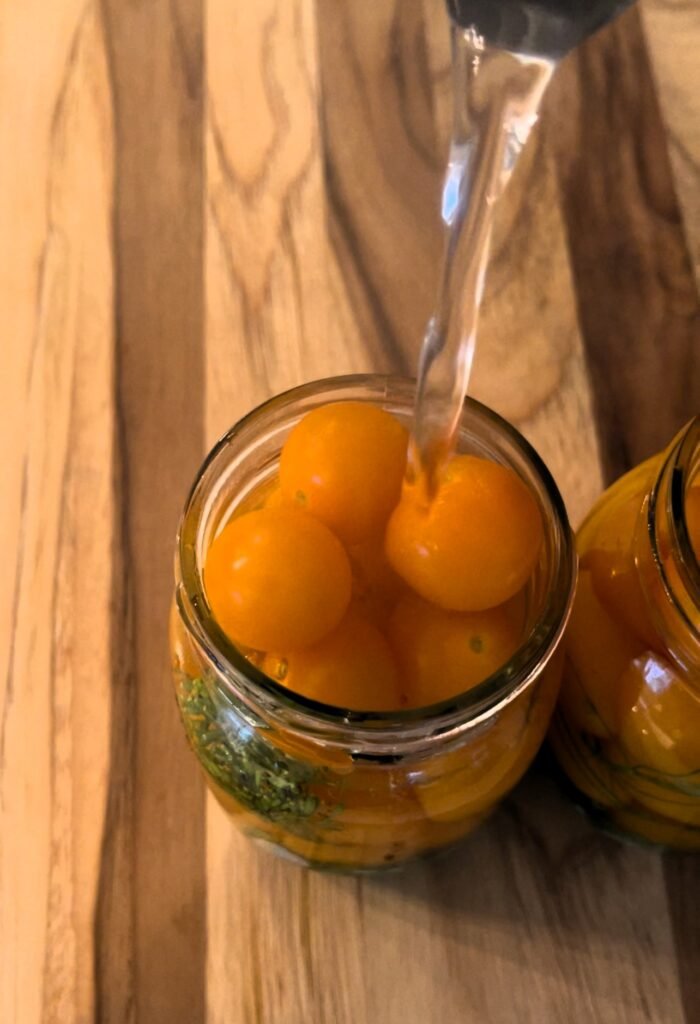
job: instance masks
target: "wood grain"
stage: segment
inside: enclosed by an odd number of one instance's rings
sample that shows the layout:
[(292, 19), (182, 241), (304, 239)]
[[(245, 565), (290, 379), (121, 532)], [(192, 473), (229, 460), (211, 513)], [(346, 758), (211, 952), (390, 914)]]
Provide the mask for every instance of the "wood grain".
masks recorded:
[[(166, 651), (173, 539), (183, 497), (205, 448), (242, 413), (275, 391), (324, 375), (361, 370), (411, 371), (435, 286), (442, 241), (437, 211), (450, 116), (448, 49), (443, 0), (171, 0), (27, 3), (0, 8), (0, 337), (7, 412), (0, 438), (0, 521), (10, 558), (0, 583), (0, 1008), (1, 1024), (172, 1024), (411, 1024), (419, 1022), (690, 1024), (700, 1017), (697, 861), (626, 847), (600, 836), (562, 799), (543, 762), (462, 850), (386, 879), (344, 878), (306, 872), (253, 848), (205, 796), (170, 697)], [(700, 405), (700, 207), (698, 15), (693, 5), (645, 0), (560, 67), (541, 119), (497, 217), (473, 391), (517, 424), (548, 460), (577, 522), (608, 478), (661, 445)]]
[(648, 63), (638, 10), (632, 9), (565, 61), (548, 102), (577, 293), (580, 322), (588, 356), (606, 479), (610, 480), (661, 448), (700, 406), (700, 362), (698, 355), (700, 312), (698, 293), (665, 144), (665, 133)]
[(665, 130), (665, 138), (677, 193), (683, 212), (683, 229), (697, 281), (700, 287), (700, 191), (697, 185), (700, 168), (700, 125), (695, 106), (700, 85), (700, 68), (697, 58), (696, 40), (700, 27), (700, 11), (695, 4), (676, 3), (671, 0), (645, 0), (640, 6), (649, 57), (657, 87), (656, 92)]
[[(112, 497), (113, 431), (110, 402), (113, 379), (113, 268), (110, 213), (113, 184), (111, 103), (103, 34), (94, 10), (76, 2), (44, 7), (30, 3), (3, 7), (0, 40), (0, 129), (4, 154), (0, 192), (3, 386), (7, 398), (2, 443), (2, 528), (9, 555), (1, 586), (2, 641), (0, 660), (0, 1019), (11, 1022), (88, 1020), (93, 1008), (95, 947), (92, 924), (99, 883), (110, 742), (112, 548), (117, 510)], [(33, 39), (31, 64), (18, 54)]]
[[(129, 793), (130, 813), (106, 825), (104, 895), (119, 891), (124, 902), (103, 905), (96, 925), (102, 944), (98, 1013), (108, 1021), (204, 1020), (204, 930), (206, 895), (204, 875), (204, 801), (201, 781), (190, 762), (171, 692), (165, 637), (173, 585), (172, 560), (173, 541), (184, 494), (203, 453), (203, 297), (202, 10), (191, 0), (130, 5), (105, 0), (103, 7), (114, 94), (117, 186), (114, 214), (116, 360), (114, 424), (119, 457), (116, 496), (122, 516), (115, 564), (125, 573), (120, 597), (126, 602), (113, 641), (114, 668), (113, 700), (123, 717), (124, 741), (114, 765), (115, 800)], [(124, 857), (113, 851), (112, 825), (126, 829)], [(121, 944), (114, 950), (110, 943), (121, 930)], [(130, 908), (128, 925), (124, 918), (124, 905)]]

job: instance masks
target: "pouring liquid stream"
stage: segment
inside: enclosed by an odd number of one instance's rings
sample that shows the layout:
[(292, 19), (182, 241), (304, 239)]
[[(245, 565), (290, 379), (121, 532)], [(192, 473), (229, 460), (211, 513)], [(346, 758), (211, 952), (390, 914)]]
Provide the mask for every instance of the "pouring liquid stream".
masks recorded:
[(420, 487), (426, 503), (434, 496), (441, 467), (452, 451), (471, 371), (495, 206), (506, 185), (537, 116), (540, 102), (555, 66), (553, 60), (515, 53), (487, 44), (474, 27), (465, 28), (453, 23), (451, 29), (454, 109), (450, 155), (442, 193), (442, 217), (446, 230), (443, 261), (435, 310), (428, 323), (421, 350), (408, 482)]

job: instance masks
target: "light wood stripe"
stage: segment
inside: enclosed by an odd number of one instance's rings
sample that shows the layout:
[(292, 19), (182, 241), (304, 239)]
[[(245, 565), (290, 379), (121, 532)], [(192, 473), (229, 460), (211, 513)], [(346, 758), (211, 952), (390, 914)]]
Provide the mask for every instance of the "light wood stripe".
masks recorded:
[(94, 941), (91, 927), (98, 888), (110, 741), (110, 608), (115, 510), (112, 498), (113, 273), (110, 214), (113, 181), (110, 91), (100, 22), (93, 8), (69, 1), (49, 8), (33, 3), (3, 8), (0, 38), (0, 127), (3, 155), (0, 193), (2, 312), (1, 343), (5, 405), (2, 435), (2, 522), (7, 564), (1, 584), (0, 771), (0, 1019), (9, 1022), (88, 1020), (93, 1008)]

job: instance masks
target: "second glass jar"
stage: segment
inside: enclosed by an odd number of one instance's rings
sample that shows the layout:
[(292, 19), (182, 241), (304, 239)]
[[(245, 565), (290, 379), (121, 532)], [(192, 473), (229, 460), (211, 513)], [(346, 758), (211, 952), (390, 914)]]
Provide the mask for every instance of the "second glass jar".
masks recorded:
[(692, 421), (664, 452), (632, 470), (606, 491), (578, 531), (580, 570), (576, 599), (567, 632), (565, 669), (559, 705), (550, 737), (557, 759), (598, 823), (615, 833), (674, 848), (700, 851), (700, 492), (700, 418)]

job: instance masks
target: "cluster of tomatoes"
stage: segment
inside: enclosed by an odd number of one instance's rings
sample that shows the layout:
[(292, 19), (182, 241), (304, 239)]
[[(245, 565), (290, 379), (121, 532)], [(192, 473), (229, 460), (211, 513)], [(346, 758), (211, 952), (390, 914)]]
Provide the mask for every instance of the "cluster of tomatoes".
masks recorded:
[[(651, 609), (670, 604), (657, 565), (651, 563), (651, 547), (638, 550), (635, 542), (644, 496), (658, 470), (659, 458), (635, 471), (606, 495), (579, 533), (580, 570), (575, 601), (567, 633), (567, 664), (560, 695), (561, 712), (573, 734), (588, 737), (580, 748), (555, 738), (555, 748), (562, 764), (577, 786), (598, 804), (612, 809), (619, 824), (656, 842), (679, 844), (679, 834), (664, 831), (662, 818), (697, 829), (700, 824), (700, 792), (696, 779), (700, 762), (700, 707), (694, 685), (698, 674), (682, 672), (667, 646), (674, 639), (670, 619), (662, 636)], [(683, 586), (662, 519), (658, 535), (658, 554), (665, 584), (682, 603)], [(696, 557), (700, 559), (700, 484), (693, 485), (685, 496), (685, 528)], [(700, 611), (682, 604), (681, 629), (700, 631)], [(635, 822), (628, 818), (628, 807), (641, 807), (647, 816)], [(697, 835), (684, 837), (685, 844), (698, 844)], [(641, 589), (643, 575), (650, 596)]]
[(503, 465), (471, 455), (456, 455), (441, 469), (434, 496), (428, 501), (423, 487), (406, 481), (408, 432), (390, 413), (368, 403), (348, 401), (323, 405), (306, 414), (291, 431), (281, 453), (278, 478), (260, 507), (234, 515), (212, 542), (204, 568), (205, 589), (214, 616), (232, 641), (256, 655), (266, 673), (292, 690), (319, 701), (349, 709), (371, 711), (425, 706), (456, 696), (485, 679), (507, 661), (521, 642), (524, 616), (523, 590), (538, 560), (544, 531), (537, 501), (517, 474)]

